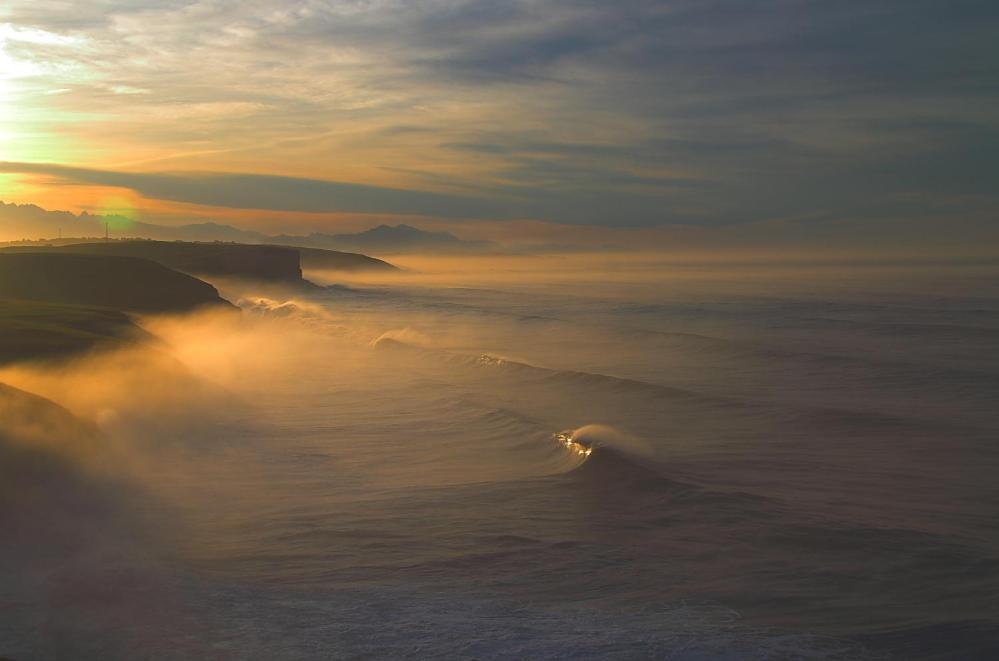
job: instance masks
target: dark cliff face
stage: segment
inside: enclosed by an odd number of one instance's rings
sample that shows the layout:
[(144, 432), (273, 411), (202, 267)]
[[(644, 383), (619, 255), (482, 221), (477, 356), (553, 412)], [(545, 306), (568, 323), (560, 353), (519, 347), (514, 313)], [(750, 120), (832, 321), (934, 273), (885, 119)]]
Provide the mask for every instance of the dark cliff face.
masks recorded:
[(175, 271), (152, 261), (131, 257), (109, 257), (55, 252), (51, 253), (0, 253), (0, 298), (99, 306), (131, 311), (162, 312), (184, 311), (203, 306), (230, 306), (211, 285), (189, 275)]

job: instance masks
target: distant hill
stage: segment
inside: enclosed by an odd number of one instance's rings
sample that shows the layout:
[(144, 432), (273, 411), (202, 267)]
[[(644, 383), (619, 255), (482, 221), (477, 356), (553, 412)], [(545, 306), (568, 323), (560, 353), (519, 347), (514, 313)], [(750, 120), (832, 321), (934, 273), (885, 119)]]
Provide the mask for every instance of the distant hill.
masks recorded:
[(219, 234), (243, 233), (238, 229), (220, 225), (210, 228), (200, 225), (183, 226), (176, 228), (141, 222), (118, 215), (96, 215), (85, 212), (78, 214), (62, 211), (50, 211), (34, 205), (19, 205), (0, 202), (0, 235), (11, 240), (44, 238), (53, 239), (58, 236), (77, 237), (103, 237), (107, 229), (112, 234), (118, 236), (125, 234), (156, 239), (181, 239), (186, 233), (196, 237), (217, 228)]
[[(420, 252), (441, 254), (478, 253), (494, 251), (496, 245), (488, 241), (466, 241), (446, 232), (427, 231), (405, 224), (393, 226), (383, 224), (363, 232), (342, 234), (314, 233), (307, 235), (271, 235), (212, 222), (172, 226), (160, 225), (132, 220), (117, 215), (101, 216), (87, 213), (75, 214), (63, 211), (49, 211), (33, 205), (19, 205), (0, 202), (0, 238), (13, 242), (24, 240), (28, 244), (41, 242), (58, 245), (103, 239), (106, 225), (112, 238), (149, 239), (165, 241), (212, 242), (231, 242), (319, 248), (343, 252), (369, 252), (386, 254)], [(72, 239), (61, 239), (56, 237), (79, 237)]]
[(199, 242), (226, 241), (244, 243), (270, 243), (270, 237), (260, 232), (240, 229), (229, 225), (210, 222), (206, 223), (189, 224), (173, 227), (154, 225), (146, 223), (146, 227), (157, 228), (152, 231), (142, 235), (147, 238)]
[(132, 311), (182, 311), (204, 306), (230, 306), (210, 284), (152, 261), (135, 257), (103, 256), (57, 252), (0, 252), (0, 298), (104, 307)]
[(292, 245), (306, 245), (377, 254), (392, 254), (417, 252), (441, 254), (474, 253), (488, 252), (496, 247), (493, 243), (486, 241), (471, 241), (463, 240), (448, 232), (427, 231), (405, 224), (393, 226), (383, 224), (365, 231), (351, 234), (336, 234), (314, 233), (304, 237), (285, 235), (275, 237), (275, 241)]

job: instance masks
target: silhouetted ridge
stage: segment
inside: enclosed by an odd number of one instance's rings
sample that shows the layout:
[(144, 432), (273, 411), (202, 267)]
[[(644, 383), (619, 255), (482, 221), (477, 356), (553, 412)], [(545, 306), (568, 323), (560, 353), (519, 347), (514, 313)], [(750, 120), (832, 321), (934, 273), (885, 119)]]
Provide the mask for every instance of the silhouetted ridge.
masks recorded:
[(475, 241), (463, 240), (448, 232), (423, 230), (406, 224), (391, 226), (383, 224), (361, 232), (350, 234), (329, 234), (315, 233), (305, 237), (275, 237), (283, 243), (308, 244), (318, 246), (378, 253), (404, 253), (408, 252), (431, 253), (479, 253), (491, 250), (496, 246), (488, 241)]

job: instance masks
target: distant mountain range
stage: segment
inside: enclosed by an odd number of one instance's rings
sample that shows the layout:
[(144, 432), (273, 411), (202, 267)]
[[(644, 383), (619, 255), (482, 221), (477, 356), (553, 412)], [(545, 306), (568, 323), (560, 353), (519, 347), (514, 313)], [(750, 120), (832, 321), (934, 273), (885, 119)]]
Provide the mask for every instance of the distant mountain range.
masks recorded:
[(276, 243), (307, 246), (367, 253), (396, 253), (419, 252), (448, 253), (488, 252), (497, 248), (492, 242), (462, 240), (450, 233), (427, 231), (404, 224), (393, 226), (383, 224), (368, 230), (352, 234), (336, 234), (314, 233), (304, 237), (287, 235), (281, 235), (271, 238)]
[(246, 243), (261, 243), (320, 248), (369, 254), (393, 254), (415, 252), (445, 254), (479, 253), (492, 252), (498, 248), (490, 241), (466, 241), (446, 232), (427, 231), (405, 224), (393, 226), (383, 224), (362, 232), (350, 234), (268, 235), (264, 233), (211, 222), (176, 226), (168, 226), (136, 221), (118, 215), (100, 216), (85, 212), (78, 215), (63, 211), (49, 211), (34, 205), (19, 205), (0, 202), (0, 239), (19, 240), (55, 239), (60, 236), (77, 241), (81, 238), (104, 236), (106, 223), (109, 234), (114, 238), (126, 237), (189, 241), (222, 241)]

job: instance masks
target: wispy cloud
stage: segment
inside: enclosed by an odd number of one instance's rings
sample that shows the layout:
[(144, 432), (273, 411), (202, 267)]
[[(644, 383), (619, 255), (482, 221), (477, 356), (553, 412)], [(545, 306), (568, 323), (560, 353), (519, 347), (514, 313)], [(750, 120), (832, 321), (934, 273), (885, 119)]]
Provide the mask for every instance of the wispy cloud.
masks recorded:
[[(102, 0), (63, 10), (56, 0), (9, 0), (0, 14), (3, 61), (22, 67), (21, 91), (52, 110), (75, 114), (80, 121), (58, 125), (59, 135), (102, 150), (91, 159), (81, 147), (64, 164), (109, 171), (109, 163), (163, 163), (166, 168), (243, 173), (198, 175), (115, 173), (81, 178), (113, 180), (148, 197), (245, 208), (402, 211), (452, 217), (530, 217), (565, 222), (627, 224), (748, 222), (784, 216), (919, 214), (918, 196), (933, 213), (992, 214), (999, 200), (987, 172), (996, 170), (999, 127), (999, 5), (981, 0), (872, 0), (863, 3), (810, 0), (624, 0), (612, 3), (589, 0), (295, 0)], [(21, 150), (19, 160), (53, 160)]]
[(495, 202), (486, 199), (324, 180), (267, 175), (205, 172), (195, 173), (136, 173), (63, 166), (54, 164), (0, 162), (0, 172), (24, 173), (45, 175), (64, 182), (130, 189), (148, 198), (217, 207), (322, 213), (341, 212), (405, 214), (454, 218), (491, 218), (508, 216)]

